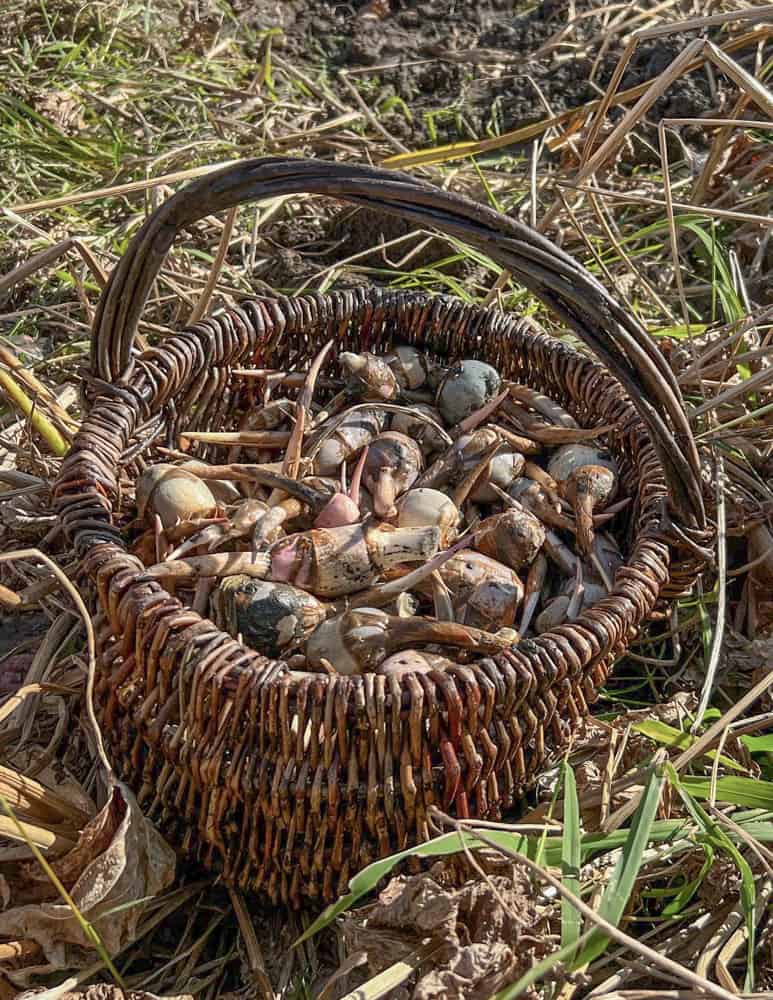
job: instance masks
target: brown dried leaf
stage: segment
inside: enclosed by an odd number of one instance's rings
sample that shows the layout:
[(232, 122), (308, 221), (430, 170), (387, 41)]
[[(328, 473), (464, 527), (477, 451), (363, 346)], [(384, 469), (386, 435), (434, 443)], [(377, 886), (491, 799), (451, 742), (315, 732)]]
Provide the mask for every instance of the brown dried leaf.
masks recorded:
[[(85, 827), (76, 846), (55, 864), (60, 877), (72, 886), (70, 894), (81, 914), (95, 927), (108, 953), (114, 957), (135, 938), (146, 903), (137, 902), (158, 895), (174, 879), (175, 855), (156, 830), (143, 816), (132, 793), (123, 785), (117, 785), (109, 802)], [(94, 961), (94, 949), (70, 908), (61, 901), (47, 901), (15, 906), (0, 915), (0, 936), (37, 941), (42, 950), (47, 965), (34, 967), (36, 974), (71, 968), (81, 968)], [(30, 967), (8, 975), (15, 981), (25, 983), (34, 969)], [(26, 868), (31, 879), (32, 866)]]
[(443, 967), (433, 969), (419, 980), (412, 994), (412, 1000), (475, 1000), (488, 998), (507, 980), (517, 978), (520, 973), (514, 973), (515, 962), (512, 947), (503, 940), (489, 944), (473, 943), (452, 952), (447, 964)]
[(540, 920), (529, 879), (516, 867), (500, 860), (484, 862), (489, 874), (488, 882), (474, 874), (463, 859), (436, 863), (428, 873), (391, 879), (376, 903), (347, 917), (342, 931), (349, 952), (360, 948), (366, 950), (371, 976), (403, 958), (427, 939), (442, 946), (430, 969), (426, 970), (406, 995), (415, 1000), (458, 997), (467, 1000), (482, 1000), (529, 968), (540, 948), (538, 928)]
[(377, 906), (370, 918), (370, 926), (400, 930), (408, 929), (423, 936), (453, 932), (458, 911), (457, 893), (438, 885), (430, 876), (415, 876), (405, 879), (399, 878), (391, 881), (380, 895)]
[[(67, 891), (71, 890), (88, 865), (108, 849), (119, 828), (127, 808), (120, 796), (114, 794), (103, 810), (91, 820), (81, 832), (75, 847), (62, 857), (52, 862), (51, 866)], [(45, 871), (33, 860), (20, 865), (13, 879), (13, 897), (26, 905), (31, 903), (58, 899), (58, 891)]]

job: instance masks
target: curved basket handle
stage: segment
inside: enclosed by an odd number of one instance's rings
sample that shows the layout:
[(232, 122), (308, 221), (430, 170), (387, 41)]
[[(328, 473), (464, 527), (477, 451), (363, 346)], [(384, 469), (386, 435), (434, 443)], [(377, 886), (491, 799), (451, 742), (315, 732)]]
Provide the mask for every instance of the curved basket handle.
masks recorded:
[(110, 383), (125, 381), (131, 372), (134, 340), (140, 316), (159, 270), (179, 231), (204, 217), (248, 201), (304, 192), (329, 196), (404, 217), (420, 228), (434, 228), (479, 248), (513, 274), (514, 278), (535, 294), (565, 322), (623, 385), (651, 434), (669, 486), (672, 506), (683, 528), (705, 530), (706, 519), (701, 490), (698, 454), (675, 376), (645, 330), (615, 302), (595, 278), (567, 254), (537, 232), (471, 199), (443, 191), (403, 173), (370, 167), (306, 159), (271, 157), (244, 161), (194, 181), (161, 205), (144, 223), (110, 277), (97, 308), (91, 352), (92, 373)]

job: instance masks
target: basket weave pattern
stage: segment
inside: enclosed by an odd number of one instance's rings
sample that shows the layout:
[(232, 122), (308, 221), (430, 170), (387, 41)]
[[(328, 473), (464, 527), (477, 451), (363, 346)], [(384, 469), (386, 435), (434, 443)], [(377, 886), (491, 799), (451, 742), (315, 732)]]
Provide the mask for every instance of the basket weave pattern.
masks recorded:
[[(91, 408), (63, 465), (55, 493), (67, 536), (83, 559), (84, 575), (96, 586), (97, 710), (109, 750), (122, 777), (137, 790), (141, 804), (174, 842), (233, 883), (297, 906), (306, 898), (329, 900), (344, 889), (351, 875), (370, 861), (430, 835), (426, 811), (432, 803), (465, 816), (496, 818), (537, 774), (541, 765), (587, 712), (612, 667), (658, 602), (683, 591), (696, 579), (705, 527), (694, 483), (675, 474), (680, 436), (659, 434), (659, 423), (620, 386), (637, 371), (611, 354), (613, 372), (542, 333), (530, 322), (447, 298), (374, 289), (246, 301), (139, 354), (132, 349), (133, 332), (151, 282), (184, 218), (201, 215), (245, 198), (243, 187), (215, 199), (217, 180), (194, 184), (178, 215), (149, 219), (111, 280), (96, 319)], [(634, 498), (627, 561), (616, 574), (614, 591), (575, 621), (479, 662), (400, 679), (371, 675), (349, 677), (297, 673), (246, 648), (142, 575), (143, 566), (129, 553), (113, 518), (122, 505), (118, 479), (157, 443), (175, 446), (179, 431), (234, 428), (251, 402), (249, 383), (231, 372), (239, 366), (301, 367), (332, 337), (338, 350), (384, 350), (397, 342), (411, 342), (440, 358), (478, 357), (496, 366), (504, 377), (537, 387), (567, 408), (582, 426), (615, 425), (605, 442), (620, 461), (622, 489)], [(297, 171), (296, 189), (318, 190), (304, 161), (254, 161), (237, 169)], [(409, 181), (411, 190), (461, 212), (474, 204)], [(487, 222), (526, 233), (541, 253), (547, 242), (476, 205)], [(410, 186), (404, 177), (362, 169), (362, 185), (387, 178), (393, 186)], [(684, 546), (677, 549), (663, 517), (669, 498)], [(592, 322), (565, 297), (574, 328), (582, 335)], [(217, 460), (220, 454), (210, 446), (198, 454)], [(593, 281), (578, 268), (578, 287)], [(136, 275), (150, 257), (149, 277)], [(327, 193), (341, 193), (328, 177)]]

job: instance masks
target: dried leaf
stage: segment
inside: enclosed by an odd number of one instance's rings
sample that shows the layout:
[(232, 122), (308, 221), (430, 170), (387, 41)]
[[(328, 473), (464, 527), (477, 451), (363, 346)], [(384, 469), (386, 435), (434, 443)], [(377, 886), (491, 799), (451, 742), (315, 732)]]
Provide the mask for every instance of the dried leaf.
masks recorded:
[(433, 933), (451, 933), (455, 925), (459, 907), (456, 893), (439, 885), (430, 877), (419, 877), (392, 880), (380, 895), (377, 906), (370, 918), (370, 926), (399, 930), (410, 929), (425, 935)]
[[(108, 954), (116, 955), (134, 939), (148, 899), (158, 894), (172, 882), (175, 869), (175, 854), (156, 830), (143, 816), (132, 793), (123, 785), (117, 785), (109, 802), (85, 827), (75, 847), (55, 864), (60, 878), (72, 885), (71, 896), (83, 917), (96, 929)], [(94, 961), (93, 946), (71, 909), (61, 901), (49, 901), (15, 906), (0, 915), (0, 936), (35, 940), (41, 946), (47, 965), (34, 967), (36, 974), (84, 967)], [(8, 974), (15, 981), (24, 984), (34, 969), (29, 968)]]
[[(51, 863), (52, 869), (69, 892), (90, 863), (109, 848), (125, 812), (124, 802), (114, 795), (107, 805), (82, 831), (75, 846), (62, 857)], [(12, 896), (26, 905), (46, 900), (55, 901), (58, 897), (58, 890), (35, 860), (19, 865), (12, 882), (16, 891), (12, 891)]]
[(429, 873), (392, 879), (380, 895), (377, 903), (352, 914), (344, 921), (344, 935), (349, 952), (358, 948), (366, 950), (371, 975), (403, 959), (406, 953), (428, 939), (442, 948), (410, 992), (411, 1000), (429, 1000), (458, 997), (467, 1000), (485, 1000), (507, 981), (517, 977), (530, 965), (539, 946), (539, 918), (529, 880), (511, 864), (478, 856), (478, 860), (489, 869), (488, 882), (473, 876), (463, 859), (435, 864)]
[(501, 941), (488, 944), (474, 943), (460, 948), (452, 953), (447, 964), (440, 968), (434, 969), (421, 978), (412, 994), (412, 1000), (479, 1000), (486, 1000), (511, 974), (514, 964), (513, 951), (509, 944)]

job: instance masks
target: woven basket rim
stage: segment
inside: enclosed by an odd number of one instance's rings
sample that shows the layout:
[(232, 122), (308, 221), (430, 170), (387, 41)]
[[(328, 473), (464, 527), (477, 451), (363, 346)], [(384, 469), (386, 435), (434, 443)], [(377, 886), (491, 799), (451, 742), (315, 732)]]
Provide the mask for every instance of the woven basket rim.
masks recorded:
[[(170, 368), (168, 357), (191, 352), (190, 347), (212, 338), (212, 320), (204, 320), (151, 348), (138, 357), (129, 379), (111, 391), (110, 387), (102, 386), (89, 414), (89, 420), (97, 423), (115, 420), (116, 408), (131, 408), (145, 417), (145, 425), (155, 430), (172, 393), (151, 375)], [(391, 293), (381, 301), (379, 291), (356, 289), (365, 321), (370, 323), (375, 307), (389, 303), (398, 312), (406, 307), (431, 311), (443, 306), (465, 312), (472, 317), (490, 317), (496, 319), (503, 337), (520, 328), (533, 334), (552, 361), (569, 359), (578, 366), (577, 378), (611, 378), (599, 363), (577, 351), (566, 343), (545, 333), (532, 320), (520, 320), (477, 305), (462, 304), (452, 296)], [(345, 291), (293, 297), (254, 296), (244, 300), (237, 308), (223, 311), (222, 317), (252, 319), (260, 311), (265, 330), (273, 321), (276, 325), (259, 350), (259, 356), (253, 360), (256, 367), (268, 364), (276, 347), (307, 336), (308, 306), (328, 302), (338, 322), (343, 322), (342, 306), (352, 294)], [(645, 539), (650, 546), (654, 538), (653, 519), (658, 516), (669, 493), (662, 477), (654, 469), (650, 474), (646, 509), (636, 512), (637, 523), (647, 522), (646, 529), (636, 535), (630, 550), (625, 556), (623, 569), (641, 573), (653, 568), (652, 563), (642, 560), (637, 548)], [(567, 631), (593, 635), (595, 630), (589, 627), (588, 608), (576, 620), (521, 642), (516, 648), (547, 652), (558, 637), (567, 635)], [(94, 532), (91, 542), (80, 543), (83, 552), (107, 541), (112, 545), (111, 562), (123, 555), (141, 579), (142, 571), (119, 532), (111, 531), (106, 538), (103, 526), (92, 525)], [(200, 368), (193, 367), (184, 381), (176, 386), (175, 396), (183, 395), (205, 369), (222, 364), (224, 368), (245, 366), (245, 358), (240, 354), (230, 357), (224, 353), (203, 359)], [(621, 388), (618, 402), (625, 408), (628, 433), (639, 432), (647, 438), (646, 430)], [(470, 345), (467, 356), (492, 358), (484, 344)], [(615, 590), (595, 606), (598, 613), (607, 611), (606, 602), (622, 594)], [(291, 671), (289, 684), (299, 683), (306, 675), (300, 671)], [(217, 630), (223, 641), (234, 641), (227, 633)], [(80, 454), (76, 443), (67, 460)], [(175, 600), (159, 585), (164, 599)], [(105, 488), (107, 476), (96, 477)], [(127, 448), (129, 454), (137, 454), (136, 446)], [(72, 534), (74, 529), (65, 521), (65, 528)], [(658, 591), (667, 580), (659, 579)], [(94, 457), (91, 445), (85, 453)], [(112, 505), (107, 501), (106, 507), (112, 515)], [(92, 577), (97, 582), (98, 572), (95, 568)], [(89, 538), (89, 526), (85, 527), (85, 538)], [(397, 342), (408, 342), (410, 338), (404, 337)], [(328, 361), (334, 363), (335, 351)], [(647, 450), (647, 443), (638, 450)]]

